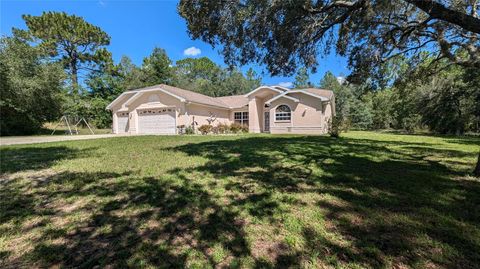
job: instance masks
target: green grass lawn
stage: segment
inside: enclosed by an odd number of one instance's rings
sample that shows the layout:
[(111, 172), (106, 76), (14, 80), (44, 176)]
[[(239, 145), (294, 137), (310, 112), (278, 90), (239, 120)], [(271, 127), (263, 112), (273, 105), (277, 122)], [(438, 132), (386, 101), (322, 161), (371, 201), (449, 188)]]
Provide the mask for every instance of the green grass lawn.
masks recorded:
[(145, 136), (1, 147), (0, 216), (0, 267), (106, 267), (188, 267), (193, 268), (226, 267), (250, 268), (254, 267), (353, 268), (478, 268), (480, 261), (480, 180), (467, 176), (473, 168), (480, 145), (480, 138), (465, 138), (404, 135), (367, 132), (349, 132), (339, 139), (322, 136), (282, 136), (260, 135), (224, 136)]

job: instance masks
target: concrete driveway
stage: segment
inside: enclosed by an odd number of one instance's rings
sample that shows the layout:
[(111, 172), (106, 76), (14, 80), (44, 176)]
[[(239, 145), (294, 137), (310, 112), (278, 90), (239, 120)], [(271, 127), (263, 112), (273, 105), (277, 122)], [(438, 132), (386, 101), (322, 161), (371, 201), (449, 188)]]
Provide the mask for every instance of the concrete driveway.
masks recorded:
[(124, 136), (128, 136), (129, 135), (105, 134), (99, 134), (97, 135), (71, 135), (49, 136), (27, 136), (5, 137), (0, 137), (0, 144), (1, 146), (5, 145), (26, 144), (38, 143), (55, 142), (62, 141), (81, 140), (105, 138)]

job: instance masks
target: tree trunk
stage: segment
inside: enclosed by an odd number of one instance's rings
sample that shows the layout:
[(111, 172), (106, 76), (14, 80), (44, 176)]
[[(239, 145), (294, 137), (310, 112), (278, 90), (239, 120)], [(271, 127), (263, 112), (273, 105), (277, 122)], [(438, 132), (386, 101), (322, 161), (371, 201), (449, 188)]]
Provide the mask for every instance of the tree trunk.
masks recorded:
[(76, 95), (80, 94), (79, 93), (78, 84), (78, 70), (75, 62), (72, 62), (71, 65), (71, 75), (73, 91), (71, 92)]
[(473, 172), (474, 176), (479, 177), (480, 177), (480, 153), (479, 151), (479, 155), (478, 157), (476, 166)]

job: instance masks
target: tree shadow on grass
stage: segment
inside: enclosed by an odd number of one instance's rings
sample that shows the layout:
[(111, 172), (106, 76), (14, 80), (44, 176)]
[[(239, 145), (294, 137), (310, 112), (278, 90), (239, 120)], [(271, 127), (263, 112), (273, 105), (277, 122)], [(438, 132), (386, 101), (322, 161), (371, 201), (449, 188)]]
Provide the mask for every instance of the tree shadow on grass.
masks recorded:
[(37, 170), (47, 168), (56, 162), (65, 159), (72, 159), (81, 156), (88, 156), (95, 148), (89, 148), (80, 150), (71, 148), (65, 146), (45, 147), (33, 147), (21, 147), (23, 148), (9, 147), (0, 149), (0, 174), (12, 173), (27, 170)]
[[(52, 175), (32, 186), (32, 181), (11, 181), (0, 186), (0, 206), (2, 223), (0, 233), (8, 237), (7, 242), (23, 242), (0, 252), (6, 262), (3, 267), (53, 266), (82, 268), (103, 267), (236, 267), (280, 267), (297, 266), (308, 261), (316, 265), (371, 267), (388, 267), (399, 266), (473, 268), (479, 264), (480, 183), (450, 179), (460, 173), (439, 162), (428, 160), (429, 150), (411, 153), (412, 143), (296, 136), (292, 137), (251, 137), (230, 141), (225, 140), (183, 145), (169, 149), (205, 159), (201, 164), (187, 168), (175, 167), (157, 177), (145, 177), (136, 173), (94, 172), (63, 172)], [(256, 254), (261, 246), (249, 233), (258, 228), (271, 229), (281, 235), (290, 233), (302, 238), (303, 245), (296, 247), (283, 238), (273, 244), (269, 258)], [(319, 210), (318, 218), (300, 223), (291, 230), (286, 229), (285, 218), (299, 218), (290, 208), (306, 211)], [(455, 152), (436, 150), (432, 154), (450, 156)]]
[(468, 137), (463, 138), (459, 137), (451, 137), (446, 139), (448, 142), (449, 143), (461, 144), (466, 145), (470, 145), (480, 147), (480, 137), (472, 137), (466, 138)]
[(244, 237), (243, 224), (236, 214), (227, 207), (223, 207), (200, 185), (187, 182), (175, 183), (163, 178), (141, 177), (131, 173), (100, 173), (62, 172), (51, 176), (39, 184), (32, 193), (18, 192), (32, 183), (24, 181), (2, 185), (0, 206), (2, 222), (16, 225), (15, 229), (2, 227), (3, 234), (22, 232), (33, 239), (25, 239), (32, 248), (17, 258), (9, 251), (2, 252), (8, 262), (2, 266), (14, 268), (26, 263), (44, 267), (54, 266), (82, 268), (103, 267), (167, 267), (184, 268), (187, 264), (187, 258), (198, 257), (200, 268), (226, 262), (214, 257), (214, 247), (220, 247), (235, 259), (249, 256), (249, 250)]
[(451, 179), (465, 172), (452, 170), (440, 162), (429, 160), (429, 156), (462, 158), (474, 155), (453, 150), (427, 149), (421, 142), (422, 151), (412, 147), (413, 143), (356, 139), (333, 139), (326, 137), (261, 138), (257, 137), (231, 141), (219, 141), (185, 145), (174, 148), (190, 155), (208, 158), (207, 164), (191, 169), (197, 172), (208, 173), (221, 180), (231, 176), (240, 180), (227, 183), (227, 187), (247, 194), (232, 198), (236, 206), (249, 208), (251, 215), (268, 218), (278, 209), (281, 202), (272, 200), (271, 192), (294, 194), (305, 195), (313, 192), (334, 198), (328, 201), (318, 200), (317, 205), (326, 215), (326, 220), (332, 228), (331, 232), (349, 243), (350, 247), (342, 247), (324, 238), (319, 240), (319, 245), (308, 253), (293, 253), (279, 255), (273, 265), (284, 266), (287, 260), (296, 265), (307, 256), (326, 248), (335, 253), (336, 261), (344, 264), (353, 263), (371, 267), (388, 266), (405, 264), (409, 266), (427, 266), (433, 264), (449, 267), (473, 268), (480, 263), (480, 240), (472, 235), (480, 235), (480, 213), (477, 208), (480, 201), (480, 183)]

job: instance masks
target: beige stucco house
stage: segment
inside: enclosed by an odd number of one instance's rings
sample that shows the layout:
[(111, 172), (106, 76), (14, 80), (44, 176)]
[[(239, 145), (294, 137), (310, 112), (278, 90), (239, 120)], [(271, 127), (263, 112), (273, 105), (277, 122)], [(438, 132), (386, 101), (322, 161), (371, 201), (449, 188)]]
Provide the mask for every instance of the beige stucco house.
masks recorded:
[(205, 123), (213, 125), (238, 123), (248, 126), (250, 132), (254, 133), (267, 132), (271, 133), (322, 134), (327, 132), (328, 122), (335, 112), (335, 99), (332, 91), (314, 88), (298, 89), (290, 89), (279, 86), (261, 86), (247, 94), (214, 98), (194, 92), (163, 84), (124, 92), (106, 107), (113, 113), (113, 132), (117, 134), (125, 133), (136, 134), (177, 134), (180, 126), (193, 126), (197, 128)]

